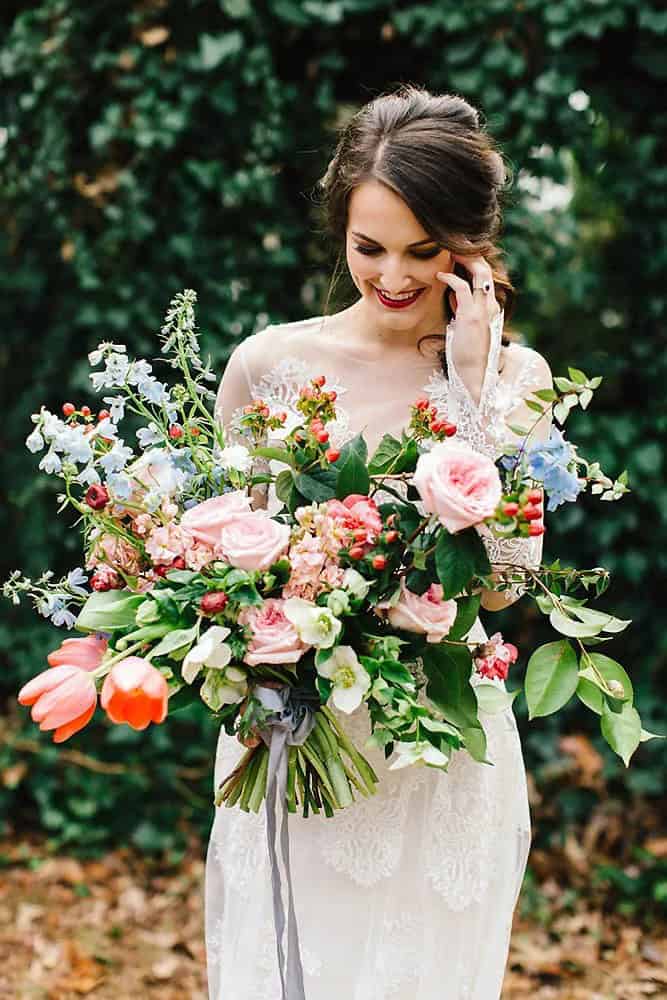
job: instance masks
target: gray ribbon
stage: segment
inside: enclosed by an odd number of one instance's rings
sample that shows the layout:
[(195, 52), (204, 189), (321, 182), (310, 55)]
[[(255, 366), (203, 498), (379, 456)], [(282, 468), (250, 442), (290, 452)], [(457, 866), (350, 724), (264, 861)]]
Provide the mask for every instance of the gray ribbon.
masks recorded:
[[(278, 689), (257, 685), (252, 693), (272, 715), (266, 720), (266, 728), (258, 730), (269, 750), (266, 793), (266, 823), (273, 896), (274, 923), (276, 936), (278, 962), (282, 989), (282, 1000), (305, 1000), (303, 974), (294, 901), (289, 852), (288, 812), (285, 801), (287, 780), (287, 745), (303, 745), (315, 724), (315, 711), (319, 703), (298, 695), (294, 688), (287, 685)], [(285, 913), (281, 883), (281, 876), (276, 848), (276, 796), (282, 809), (280, 844), (286, 875), (288, 894), (288, 948), (286, 962), (283, 946), (283, 936), (285, 925)]]

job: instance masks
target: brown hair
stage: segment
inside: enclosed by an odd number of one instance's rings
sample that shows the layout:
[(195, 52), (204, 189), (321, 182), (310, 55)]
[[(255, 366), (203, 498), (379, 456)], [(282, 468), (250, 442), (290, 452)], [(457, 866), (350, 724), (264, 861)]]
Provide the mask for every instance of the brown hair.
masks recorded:
[[(341, 127), (334, 155), (318, 184), (320, 209), (325, 232), (339, 249), (324, 308), (326, 312), (339, 275), (343, 270), (350, 193), (367, 180), (378, 180), (389, 187), (404, 200), (427, 233), (452, 252), (482, 254), (491, 266), (496, 296), (508, 322), (513, 312), (515, 291), (502, 260), (502, 252), (496, 244), (502, 223), (501, 199), (505, 188), (511, 181), (511, 174), (493, 138), (481, 126), (479, 112), (463, 97), (453, 94), (434, 94), (414, 84), (402, 84), (396, 91), (380, 95), (362, 107)], [(447, 294), (443, 297), (446, 325), (453, 317)], [(470, 274), (457, 262), (453, 271), (471, 283)], [(443, 371), (447, 374), (444, 346), (439, 353)], [(503, 332), (503, 345), (508, 345), (514, 338)], [(444, 339), (444, 333), (427, 335), (419, 340), (435, 337)]]

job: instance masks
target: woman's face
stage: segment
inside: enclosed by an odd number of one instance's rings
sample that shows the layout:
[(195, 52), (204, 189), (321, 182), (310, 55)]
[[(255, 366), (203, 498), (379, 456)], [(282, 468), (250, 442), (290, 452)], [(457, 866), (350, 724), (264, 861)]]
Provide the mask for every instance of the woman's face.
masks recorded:
[[(435, 276), (437, 271), (450, 271), (453, 260), (449, 251), (441, 248), (423, 228), (405, 202), (387, 186), (377, 181), (367, 181), (355, 188), (349, 197), (346, 242), (346, 259), (351, 276), (361, 295), (372, 324), (388, 330), (426, 332), (442, 330), (445, 312), (443, 298), (448, 288)], [(419, 290), (419, 294), (408, 299), (405, 305), (387, 300), (381, 293), (394, 297)]]

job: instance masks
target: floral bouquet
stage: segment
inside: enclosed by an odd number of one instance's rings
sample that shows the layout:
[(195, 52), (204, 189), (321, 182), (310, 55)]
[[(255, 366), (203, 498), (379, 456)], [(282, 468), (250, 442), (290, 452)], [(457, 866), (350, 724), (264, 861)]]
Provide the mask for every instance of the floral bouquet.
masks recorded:
[[(39, 613), (83, 636), (65, 639), (48, 657), (49, 666), (20, 689), (19, 700), (58, 743), (87, 725), (99, 703), (111, 721), (142, 729), (198, 698), (246, 748), (238, 764), (217, 789), (216, 803), (257, 812), (276, 777), (288, 810), (332, 814), (376, 790), (377, 774), (345, 733), (344, 716), (366, 702), (370, 727), (367, 747), (381, 747), (393, 769), (416, 763), (446, 771), (452, 750), (464, 749), (479, 763), (488, 763), (480, 710), (493, 713), (509, 707), (520, 689), (506, 692), (503, 683), (518, 651), (497, 632), (483, 644), (467, 640), (485, 588), (502, 590), (519, 583), (560, 635), (531, 654), (524, 679), (530, 719), (558, 711), (575, 695), (599, 717), (603, 737), (627, 765), (639, 742), (654, 735), (643, 730), (627, 672), (614, 659), (594, 650), (630, 624), (592, 607), (576, 590), (604, 592), (610, 576), (602, 567), (579, 571), (554, 562), (536, 569), (510, 563), (491, 566), (481, 535), (525, 538), (539, 534), (544, 494), (550, 511), (587, 488), (607, 501), (628, 493), (626, 472), (613, 483), (554, 428), (547, 443), (530, 444), (531, 428), (512, 428), (523, 437), (496, 462), (472, 450), (423, 398), (415, 402), (399, 438), (386, 434), (370, 459), (361, 434), (335, 450), (326, 427), (336, 416), (334, 395), (321, 375), (302, 387), (298, 408), (304, 420), (271, 447), (267, 432), (282, 428), (286, 416), (257, 399), (244, 408), (237, 429), (246, 444), (234, 443), (213, 412), (212, 372), (201, 360), (194, 319), (195, 292), (185, 291), (174, 298), (161, 331), (162, 353), (178, 379), (170, 388), (155, 377), (149, 362), (130, 359), (124, 346), (105, 342), (89, 355), (93, 390), (108, 392), (98, 413), (66, 402), (59, 417), (42, 407), (26, 444), (41, 456), (39, 469), (64, 480), (59, 509), (74, 508), (83, 533), (84, 565), (57, 582), (49, 570), (34, 582), (15, 570), (3, 586), (4, 595), (16, 603), (28, 593)], [(587, 406), (601, 380), (574, 369), (527, 402), (539, 421), (550, 407), (562, 425), (573, 405)], [(271, 482), (283, 507), (275, 515), (253, 505), (253, 492)], [(119, 435), (122, 420), (138, 418), (138, 455)], [(279, 473), (255, 470), (272, 458), (285, 465)]]

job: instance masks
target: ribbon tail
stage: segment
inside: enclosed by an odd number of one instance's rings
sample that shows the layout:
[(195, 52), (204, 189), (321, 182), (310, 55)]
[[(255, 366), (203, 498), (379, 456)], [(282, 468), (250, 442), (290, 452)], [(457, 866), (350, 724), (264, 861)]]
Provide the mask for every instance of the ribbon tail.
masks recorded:
[(281, 881), (276, 846), (276, 789), (278, 774), (278, 767), (285, 753), (285, 745), (287, 734), (285, 730), (274, 725), (271, 730), (267, 776), (266, 800), (266, 821), (268, 848), (270, 861), (273, 898), (274, 924), (275, 928), (278, 964), (282, 990), (282, 1000), (289, 1000), (286, 990), (285, 969), (285, 959), (282, 940), (285, 926), (285, 915), (281, 887)]
[(305, 990), (293, 890), (290, 861), (288, 818), (288, 812), (285, 801), (287, 772), (287, 749), (285, 749), (279, 766), (278, 789), (282, 811), (281, 832), (281, 849), (286, 873), (288, 893), (288, 949), (287, 974), (288, 1000), (305, 1000)]

